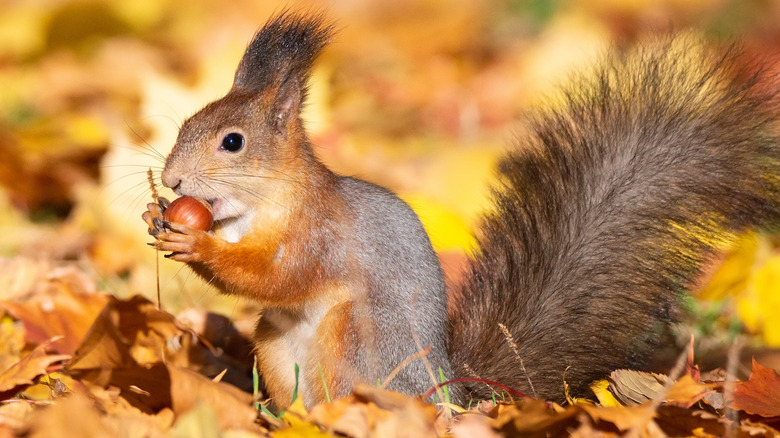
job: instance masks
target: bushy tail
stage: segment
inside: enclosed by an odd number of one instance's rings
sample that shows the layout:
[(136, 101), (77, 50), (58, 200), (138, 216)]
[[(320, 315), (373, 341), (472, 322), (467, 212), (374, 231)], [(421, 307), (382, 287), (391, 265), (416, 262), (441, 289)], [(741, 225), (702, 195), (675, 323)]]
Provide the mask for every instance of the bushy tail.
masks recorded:
[[(481, 249), (473, 258), (460, 293), (464, 297), (451, 314), (450, 353), (457, 374), (498, 381), (529, 394), (561, 400), (564, 378), (575, 394), (585, 394), (588, 384), (618, 368), (646, 369), (649, 355), (659, 343), (666, 328), (680, 316), (678, 301), (714, 251), (746, 229), (780, 223), (780, 116), (772, 85), (751, 72), (733, 49), (723, 56), (703, 48), (700, 43), (678, 38), (608, 58), (598, 69), (573, 81), (555, 104), (532, 117), (528, 136), (518, 140), (517, 148), (500, 165), (502, 184), (495, 194), (496, 211), (485, 218), (481, 233)], [(469, 387), (475, 397), (489, 397), (489, 389), (480, 383)], [(498, 324), (506, 325), (517, 348), (517, 355)]]

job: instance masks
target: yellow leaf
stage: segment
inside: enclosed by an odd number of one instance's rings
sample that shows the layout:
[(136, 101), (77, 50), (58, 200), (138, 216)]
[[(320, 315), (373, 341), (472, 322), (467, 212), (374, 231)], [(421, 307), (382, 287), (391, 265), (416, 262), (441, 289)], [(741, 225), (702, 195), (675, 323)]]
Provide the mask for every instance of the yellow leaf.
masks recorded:
[(596, 396), (599, 402), (603, 406), (608, 406), (610, 407), (621, 406), (621, 405), (611, 392), (608, 390), (609, 380), (603, 379), (592, 383), (590, 387)]
[(780, 254), (776, 254), (760, 267), (751, 278), (746, 293), (738, 300), (737, 305), (738, 314), (750, 331), (763, 333), (764, 340), (768, 346), (780, 346), (780, 321), (777, 317), (777, 313), (780, 308), (780, 268)]
[(296, 399), (285, 412), (282, 418), (287, 424), (291, 426), (295, 426), (300, 425), (305, 423), (304, 419), (306, 418), (308, 414), (305, 407), (303, 402), (302, 397), (298, 396)]
[(305, 407), (302, 398), (298, 397), (292, 405), (287, 409), (281, 419), (289, 426), (273, 433), (272, 436), (277, 437), (327, 437), (331, 436), (322, 431), (315, 425), (306, 421), (308, 415)]
[(721, 247), (721, 249), (729, 251), (725, 259), (720, 265), (703, 288), (698, 292), (698, 296), (704, 299), (717, 301), (729, 296), (737, 296), (744, 292), (749, 280), (751, 268), (755, 262), (759, 248), (759, 240), (757, 234), (749, 233), (741, 237), (728, 248)]

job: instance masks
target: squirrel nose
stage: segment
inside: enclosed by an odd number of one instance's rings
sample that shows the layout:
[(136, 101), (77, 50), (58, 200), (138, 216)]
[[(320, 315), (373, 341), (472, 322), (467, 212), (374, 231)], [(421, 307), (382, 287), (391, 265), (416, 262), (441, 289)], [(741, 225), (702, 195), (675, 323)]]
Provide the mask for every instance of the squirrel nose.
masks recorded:
[(171, 172), (163, 171), (161, 177), (163, 185), (166, 187), (172, 188), (175, 192), (181, 185), (182, 181), (180, 177), (176, 175)]

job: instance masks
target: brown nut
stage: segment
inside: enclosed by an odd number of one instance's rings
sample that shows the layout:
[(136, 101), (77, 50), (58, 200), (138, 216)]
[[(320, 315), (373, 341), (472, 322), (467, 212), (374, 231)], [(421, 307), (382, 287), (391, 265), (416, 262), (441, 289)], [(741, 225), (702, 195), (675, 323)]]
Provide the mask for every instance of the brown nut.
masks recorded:
[(173, 201), (164, 212), (163, 217), (165, 221), (186, 225), (199, 230), (206, 231), (210, 230), (213, 224), (213, 219), (211, 207), (207, 202), (188, 196), (183, 196)]

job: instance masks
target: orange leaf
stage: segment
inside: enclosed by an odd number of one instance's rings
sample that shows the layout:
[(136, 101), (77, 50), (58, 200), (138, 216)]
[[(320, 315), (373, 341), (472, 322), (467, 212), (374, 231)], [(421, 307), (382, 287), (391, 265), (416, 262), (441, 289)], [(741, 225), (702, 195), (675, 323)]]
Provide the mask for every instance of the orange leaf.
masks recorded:
[(747, 382), (742, 382), (736, 386), (731, 407), (735, 409), (744, 411), (750, 414), (758, 415), (764, 417), (773, 417), (780, 416), (780, 375), (773, 369), (762, 366), (753, 359), (753, 365), (752, 372)]
[(712, 391), (708, 385), (695, 382), (691, 376), (686, 374), (681, 377), (668, 391), (665, 398), (667, 402), (671, 402), (683, 407), (690, 407)]
[(632, 406), (600, 407), (585, 405), (580, 405), (581, 408), (586, 411), (591, 418), (596, 421), (605, 421), (611, 423), (621, 431), (625, 431), (635, 427), (641, 427), (643, 431), (647, 428), (651, 420), (655, 417), (655, 413), (649, 404)]
[(255, 420), (258, 412), (252, 407), (252, 395), (244, 392), (233, 386), (219, 382), (215, 382), (197, 373), (187, 369), (170, 365), (166, 367), (170, 377), (170, 391), (173, 412), (180, 416), (194, 408), (198, 402), (205, 403), (214, 409), (220, 427), (227, 429), (233, 428), (251, 430), (255, 428)]
[(54, 363), (68, 359), (70, 355), (50, 355), (46, 353), (46, 348), (57, 339), (53, 339), (36, 347), (33, 351), (0, 375), (0, 400), (6, 400), (33, 383), (33, 380), (40, 376), (48, 373), (47, 369)]
[(99, 293), (89, 292), (89, 285), (81, 284), (87, 280), (81, 278), (77, 272), (69, 270), (45, 281), (41, 287), (46, 286), (45, 291), (34, 295), (26, 302), (0, 301), (0, 308), (5, 310), (16, 319), (22, 321), (25, 327), (25, 337), (27, 342), (39, 344), (55, 337), (60, 339), (49, 348), (62, 354), (73, 354), (94, 320), (107, 301), (107, 296)]

